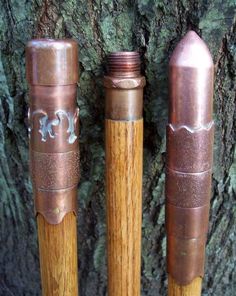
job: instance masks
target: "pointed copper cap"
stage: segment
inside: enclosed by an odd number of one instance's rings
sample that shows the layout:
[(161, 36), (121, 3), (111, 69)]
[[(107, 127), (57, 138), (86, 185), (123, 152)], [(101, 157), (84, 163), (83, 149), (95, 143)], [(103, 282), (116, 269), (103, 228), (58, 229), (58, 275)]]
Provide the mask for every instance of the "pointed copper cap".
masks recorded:
[(78, 80), (78, 49), (77, 42), (73, 40), (69, 39), (60, 40), (48, 39), (36, 39), (29, 41), (26, 47), (26, 73), (29, 84), (38, 85), (65, 85), (76, 84)]
[(213, 65), (212, 57), (208, 48), (204, 41), (193, 31), (189, 31), (182, 39), (178, 44), (173, 53), (170, 60), (169, 65), (172, 66), (188, 67), (199, 68), (203, 67), (204, 68), (211, 68)]
[(213, 149), (214, 124), (212, 120), (213, 98), (213, 83), (214, 67), (210, 53), (206, 45), (198, 35), (191, 30), (178, 44), (170, 60), (169, 69), (170, 94), (169, 123), (167, 127), (167, 159), (166, 188), (166, 210), (167, 244), (168, 248), (167, 261), (167, 266), (168, 272), (180, 286), (190, 284), (195, 277), (204, 276), (204, 269), (205, 247), (208, 225), (210, 200), (211, 194), (212, 153)]
[(170, 60), (169, 66), (170, 70), (169, 77), (170, 75), (170, 104), (169, 123), (177, 125), (187, 125), (193, 127), (197, 127), (208, 124), (212, 119), (212, 111), (213, 83), (214, 67), (211, 55), (207, 46), (201, 38), (193, 31), (189, 31), (179, 43), (175, 49)]

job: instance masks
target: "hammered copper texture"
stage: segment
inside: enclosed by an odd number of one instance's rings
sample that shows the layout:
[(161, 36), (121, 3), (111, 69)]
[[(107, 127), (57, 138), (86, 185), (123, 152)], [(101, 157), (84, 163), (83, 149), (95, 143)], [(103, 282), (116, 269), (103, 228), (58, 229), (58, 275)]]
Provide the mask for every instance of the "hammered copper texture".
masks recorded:
[(214, 67), (210, 53), (206, 45), (195, 32), (190, 31), (178, 44), (170, 60), (169, 67), (170, 96), (169, 107), (169, 123), (167, 127), (167, 157), (166, 180), (166, 218), (167, 240), (167, 270), (178, 285), (188, 285), (195, 277), (204, 276), (204, 268), (205, 246), (208, 227), (211, 187), (213, 154), (214, 124), (212, 120), (213, 102), (212, 98), (213, 90), (213, 79)]
[(55, 224), (60, 223), (65, 215), (71, 211), (76, 213), (77, 187), (79, 179), (79, 175), (78, 118), (79, 114), (76, 104), (76, 92), (78, 77), (78, 50), (77, 43), (72, 40), (37, 39), (29, 42), (26, 49), (27, 78), (30, 85), (29, 131), (30, 145), (30, 165), (35, 201), (35, 211), (42, 214), (49, 224)]
[(78, 184), (79, 178), (79, 152), (72, 151), (64, 153), (43, 153), (32, 151), (31, 154), (31, 167), (33, 184), (39, 189), (50, 190), (56, 190), (68, 188), (74, 186)]
[(211, 170), (203, 172), (197, 173), (184, 173), (166, 168), (166, 175), (167, 181), (170, 180), (170, 184), (167, 184), (166, 189), (166, 196), (167, 202), (180, 207), (186, 208), (190, 208), (199, 207), (204, 205), (210, 201), (211, 191), (211, 184), (212, 174)]
[[(212, 168), (212, 152), (214, 129), (214, 124), (212, 120), (208, 125), (196, 129), (181, 125), (177, 126), (170, 123), (167, 127), (167, 142), (168, 140), (167, 154), (169, 155), (168, 162), (168, 168), (176, 170), (181, 172), (192, 173), (197, 172), (197, 173), (206, 171)], [(170, 153), (168, 149), (175, 151), (175, 153)]]

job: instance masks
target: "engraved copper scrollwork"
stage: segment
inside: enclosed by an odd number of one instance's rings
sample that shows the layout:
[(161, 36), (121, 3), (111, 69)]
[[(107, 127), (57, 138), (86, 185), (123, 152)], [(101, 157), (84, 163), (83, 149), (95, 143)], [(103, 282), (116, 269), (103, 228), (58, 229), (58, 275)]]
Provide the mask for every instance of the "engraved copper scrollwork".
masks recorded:
[(29, 137), (30, 137), (32, 129), (33, 129), (33, 123), (34, 117), (38, 117), (39, 124), (40, 126), (39, 130), (38, 130), (41, 135), (41, 140), (42, 142), (46, 142), (48, 136), (52, 139), (56, 138), (57, 134), (54, 130), (53, 127), (59, 126), (61, 124), (62, 120), (67, 120), (68, 126), (66, 133), (70, 135), (69, 136), (67, 140), (69, 144), (73, 144), (76, 141), (77, 137), (75, 133), (75, 125), (77, 121), (79, 112), (78, 108), (74, 114), (70, 113), (72, 112), (67, 112), (64, 110), (58, 110), (54, 112), (54, 114), (56, 118), (50, 120), (48, 115), (46, 111), (42, 110), (34, 110), (31, 115), (30, 108), (28, 114), (30, 125), (28, 130), (29, 132)]
[(71, 211), (76, 214), (77, 194), (77, 186), (79, 179), (79, 155), (78, 138), (79, 110), (75, 105), (76, 85), (69, 85), (65, 86), (37, 86), (31, 87), (30, 92), (32, 98), (28, 114), (29, 118), (29, 135), (31, 151), (30, 154), (30, 164), (32, 181), (34, 189), (35, 207), (36, 214), (39, 213), (51, 224), (56, 224), (60, 223), (66, 214)]
[[(52, 224), (60, 223), (64, 217), (68, 212), (73, 211), (76, 215), (77, 202), (76, 204), (77, 194), (77, 185), (79, 178), (79, 156), (78, 145), (74, 146), (78, 140), (78, 130), (77, 126), (78, 122), (79, 109), (77, 107), (74, 112), (71, 112), (59, 109), (55, 111), (51, 111), (47, 112), (42, 109), (38, 109), (32, 112), (29, 109), (29, 134), (30, 140), (34, 149), (31, 150), (31, 160), (30, 164), (32, 181), (34, 186), (35, 200), (35, 212), (42, 214), (47, 221)], [(37, 139), (39, 140), (35, 143), (30, 135), (34, 133), (34, 140)], [(50, 145), (48, 142), (52, 139), (55, 145)], [(53, 151), (49, 151), (51, 146), (55, 147)], [(44, 153), (47, 149), (50, 153)], [(36, 144), (41, 143), (40, 145)]]
[(79, 111), (76, 105), (77, 84), (79, 71), (78, 66), (78, 47), (76, 41), (68, 39), (61, 40), (45, 39), (33, 39), (26, 45), (26, 74), (29, 85), (29, 108), (28, 113), (29, 125), (28, 130), (30, 146), (30, 167), (35, 203), (35, 213), (43, 215), (46, 221), (50, 224), (56, 224), (60, 223), (67, 213), (72, 212), (76, 215), (77, 207), (77, 186), (79, 179), (79, 145), (78, 141), (79, 129)]

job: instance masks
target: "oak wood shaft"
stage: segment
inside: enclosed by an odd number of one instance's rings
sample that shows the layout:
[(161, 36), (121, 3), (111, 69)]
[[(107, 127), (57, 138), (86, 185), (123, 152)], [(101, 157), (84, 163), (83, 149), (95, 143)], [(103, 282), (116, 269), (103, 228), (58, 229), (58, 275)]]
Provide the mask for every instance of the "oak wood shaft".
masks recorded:
[(77, 256), (77, 243), (76, 220), (76, 216), (71, 212), (66, 215), (61, 223), (54, 225), (47, 223), (42, 215), (38, 214), (37, 219), (38, 227), (39, 249), (40, 256), (41, 278), (43, 296), (77, 296), (78, 294)]
[(143, 149), (143, 119), (133, 121), (120, 121), (106, 120), (106, 182), (108, 242), (108, 296), (135, 296), (140, 295), (140, 273), (141, 251), (141, 231), (142, 209), (142, 171)]
[(176, 282), (170, 275), (168, 278), (168, 296), (200, 296), (201, 294), (202, 282), (202, 278), (200, 277), (195, 278), (190, 284), (183, 286), (180, 285), (176, 283)]

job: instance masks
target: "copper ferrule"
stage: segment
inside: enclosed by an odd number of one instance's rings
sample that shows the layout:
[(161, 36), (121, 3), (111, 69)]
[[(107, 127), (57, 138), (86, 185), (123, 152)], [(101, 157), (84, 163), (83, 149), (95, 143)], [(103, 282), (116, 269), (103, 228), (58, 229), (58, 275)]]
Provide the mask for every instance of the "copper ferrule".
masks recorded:
[(29, 42), (26, 48), (26, 60), (27, 78), (29, 85), (29, 95), (30, 99), (29, 116), (30, 163), (31, 173), (35, 203), (35, 212), (42, 214), (49, 224), (56, 224), (60, 223), (66, 214), (71, 211), (76, 214), (77, 194), (77, 186), (79, 179), (78, 117), (79, 113), (76, 104), (76, 93), (78, 77), (78, 50), (77, 43), (72, 40), (35, 39)]
[(106, 106), (105, 113), (106, 119), (117, 120), (129, 120), (127, 121), (137, 120), (142, 118), (143, 102), (143, 89), (146, 83), (145, 78), (141, 76), (140, 69), (140, 57), (138, 52), (113, 52), (108, 57), (108, 66), (107, 64), (108, 71), (107, 76), (104, 77), (104, 85), (106, 89)]
[(166, 213), (167, 247), (168, 251), (167, 260), (168, 273), (181, 285), (187, 285), (196, 277), (204, 275), (204, 268), (205, 248), (208, 226), (211, 189), (211, 182), (213, 155), (214, 125), (212, 120), (213, 100), (213, 80), (214, 70), (212, 58), (206, 45), (195, 32), (190, 31), (180, 42), (174, 51), (169, 64), (170, 101), (169, 110), (169, 123), (167, 127), (167, 158), (166, 181)]

